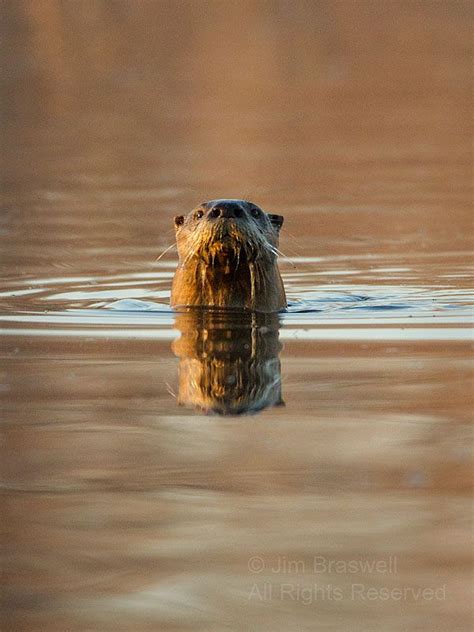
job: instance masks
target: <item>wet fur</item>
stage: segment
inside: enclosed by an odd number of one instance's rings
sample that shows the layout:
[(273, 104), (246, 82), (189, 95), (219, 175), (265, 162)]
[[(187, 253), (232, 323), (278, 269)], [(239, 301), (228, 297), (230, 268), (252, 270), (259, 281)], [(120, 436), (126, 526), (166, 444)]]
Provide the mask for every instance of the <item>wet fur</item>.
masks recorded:
[[(278, 232), (283, 220), (282, 216), (266, 214), (251, 203), (243, 201), (230, 201), (223, 200), (205, 203), (186, 216), (176, 218), (176, 236), (180, 261), (173, 283), (171, 303), (174, 308), (200, 306), (251, 310), (265, 312), (276, 312), (286, 307), (286, 299), (283, 285), (277, 264), (278, 246)], [(210, 220), (206, 215), (199, 219), (196, 214), (199, 210), (206, 213), (220, 202), (239, 203), (244, 214), (239, 218)], [(261, 213), (255, 219), (250, 212), (256, 209)]]

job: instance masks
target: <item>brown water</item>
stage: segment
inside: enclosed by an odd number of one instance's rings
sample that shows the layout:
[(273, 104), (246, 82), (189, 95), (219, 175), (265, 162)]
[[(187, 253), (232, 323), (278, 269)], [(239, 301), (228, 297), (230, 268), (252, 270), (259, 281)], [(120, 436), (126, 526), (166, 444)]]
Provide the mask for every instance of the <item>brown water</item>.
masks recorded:
[[(168, 631), (399, 631), (470, 630), (470, 484), (469, 424), (472, 414), (472, 217), (470, 185), (471, 4), (463, 1), (206, 2), (18, 1), (2, 3), (4, 40), (3, 103), (2, 324), (3, 395), (2, 484), (4, 599), (2, 631)], [(288, 312), (270, 323), (176, 319), (167, 305), (175, 260), (173, 252), (155, 260), (173, 240), (172, 219), (204, 199), (243, 196), (284, 217), (281, 266), (291, 304)], [(212, 408), (195, 379), (220, 352), (222, 387), (228, 394), (242, 376), (260, 386), (245, 399), (250, 416), (213, 416), (194, 410), (196, 402)]]

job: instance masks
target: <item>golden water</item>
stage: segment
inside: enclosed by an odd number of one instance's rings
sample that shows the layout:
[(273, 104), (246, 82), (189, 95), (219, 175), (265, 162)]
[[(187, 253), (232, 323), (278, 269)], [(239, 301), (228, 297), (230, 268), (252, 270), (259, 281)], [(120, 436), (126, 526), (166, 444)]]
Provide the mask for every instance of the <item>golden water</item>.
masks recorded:
[[(1, 310), (3, 378), (2, 502), (4, 591), (3, 630), (46, 632), (169, 631), (173, 630), (286, 632), (295, 630), (390, 631), (470, 630), (470, 483), (469, 425), (472, 414), (472, 265), (470, 3), (461, 1), (207, 2), (21, 1), (3, 3), (4, 54), (2, 139), (3, 181)], [(281, 266), (292, 308), (276, 324), (264, 359), (276, 380), (267, 393), (267, 407), (250, 416), (208, 416), (191, 407), (196, 395), (184, 379), (192, 353), (183, 348), (183, 328), (166, 305), (176, 258), (172, 250), (159, 261), (155, 258), (173, 242), (172, 218), (207, 198), (245, 197), (284, 217)], [(256, 344), (255, 331), (240, 322), (229, 358), (243, 357), (238, 340)], [(190, 407), (177, 406), (181, 393)]]

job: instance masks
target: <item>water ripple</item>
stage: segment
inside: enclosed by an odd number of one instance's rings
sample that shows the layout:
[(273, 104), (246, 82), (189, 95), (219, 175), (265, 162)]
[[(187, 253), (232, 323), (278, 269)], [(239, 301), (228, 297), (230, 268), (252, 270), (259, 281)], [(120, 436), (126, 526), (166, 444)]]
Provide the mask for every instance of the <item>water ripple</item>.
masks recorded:
[[(289, 300), (288, 308), (281, 316), (281, 338), (294, 340), (339, 339), (420, 339), (468, 340), (472, 338), (474, 291), (465, 285), (467, 270), (441, 256), (438, 263), (415, 257), (408, 262), (359, 257), (357, 269), (347, 266), (348, 257), (308, 257), (292, 258), (291, 263), (298, 268), (286, 269), (287, 261), (281, 263)], [(152, 270), (86, 276), (16, 279), (7, 280), (0, 295), (2, 305), (0, 317), (5, 335), (122, 337), (170, 339), (176, 335), (173, 329), (174, 313), (169, 306), (170, 285), (175, 261), (165, 260), (153, 265)]]

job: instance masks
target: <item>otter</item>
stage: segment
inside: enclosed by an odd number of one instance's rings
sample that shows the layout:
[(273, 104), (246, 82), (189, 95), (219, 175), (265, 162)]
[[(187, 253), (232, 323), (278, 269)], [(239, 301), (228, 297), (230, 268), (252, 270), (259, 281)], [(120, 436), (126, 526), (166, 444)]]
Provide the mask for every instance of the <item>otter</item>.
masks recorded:
[(179, 263), (173, 281), (171, 297), (171, 306), (176, 309), (195, 307), (209, 307), (270, 313), (282, 310), (287, 306), (284, 287), (277, 264), (279, 234), (284, 218), (280, 215), (267, 213), (252, 202), (236, 199), (219, 199), (202, 203), (186, 216), (181, 215), (174, 217)]

